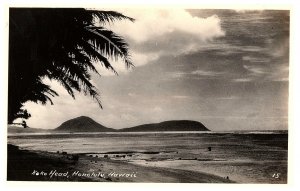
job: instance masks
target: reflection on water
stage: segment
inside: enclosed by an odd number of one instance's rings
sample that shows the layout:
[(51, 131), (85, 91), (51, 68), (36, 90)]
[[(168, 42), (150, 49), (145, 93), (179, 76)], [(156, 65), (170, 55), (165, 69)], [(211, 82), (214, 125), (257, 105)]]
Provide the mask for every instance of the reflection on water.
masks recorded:
[[(267, 132), (245, 132), (241, 133), (223, 132), (214, 133), (210, 132), (178, 132), (166, 132), (162, 133), (156, 132), (146, 133), (142, 132), (136, 133), (97, 133), (51, 134), (19, 135), (9, 136), (8, 142), (27, 149), (48, 151), (52, 152), (61, 151), (65, 151), (69, 153), (83, 153), (100, 157), (106, 157), (115, 160), (125, 160), (129, 162), (141, 165), (162, 167), (191, 170), (210, 173), (225, 177), (228, 176), (233, 180), (246, 183), (286, 183), (287, 171), (287, 153), (288, 137), (285, 132)], [(280, 173), (280, 177), (276, 178), (272, 177), (274, 173)]]

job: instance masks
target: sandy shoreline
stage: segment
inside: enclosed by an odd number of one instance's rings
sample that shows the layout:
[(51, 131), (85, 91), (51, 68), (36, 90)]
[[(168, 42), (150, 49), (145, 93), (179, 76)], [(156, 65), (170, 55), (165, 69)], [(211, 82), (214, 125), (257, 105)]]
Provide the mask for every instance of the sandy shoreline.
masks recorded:
[(201, 173), (192, 171), (155, 167), (147, 167), (129, 163), (125, 161), (118, 161), (104, 158), (100, 158), (83, 155), (78, 155), (79, 157), (78, 162), (76, 155), (57, 153), (53, 153), (41, 151), (29, 151), (20, 149), (16, 146), (8, 144), (8, 149), (7, 180), (10, 181), (82, 181), (105, 182), (146, 182), (169, 183), (185, 182), (186, 183), (233, 183), (233, 181), (207, 173)]

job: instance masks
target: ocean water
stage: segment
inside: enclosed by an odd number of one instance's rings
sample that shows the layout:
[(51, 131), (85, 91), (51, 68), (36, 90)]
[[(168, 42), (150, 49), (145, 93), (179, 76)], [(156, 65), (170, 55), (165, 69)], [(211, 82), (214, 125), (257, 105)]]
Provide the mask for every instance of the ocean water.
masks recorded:
[(17, 134), (8, 136), (8, 143), (17, 145), (24, 149), (48, 151), (50, 152), (63, 151), (70, 153), (80, 153), (102, 157), (105, 155), (114, 160), (121, 160), (140, 165), (190, 170), (209, 173), (229, 178), (240, 183), (287, 183), (287, 172), (288, 134), (285, 132), (278, 132), (266, 131), (264, 132), (165, 132), (111, 133), (60, 133), (54, 134), (48, 133), (42, 134)]

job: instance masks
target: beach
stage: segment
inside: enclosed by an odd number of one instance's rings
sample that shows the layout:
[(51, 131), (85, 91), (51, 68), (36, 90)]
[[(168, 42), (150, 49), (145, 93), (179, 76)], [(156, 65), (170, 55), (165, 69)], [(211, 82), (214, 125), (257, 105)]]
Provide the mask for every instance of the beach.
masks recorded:
[(83, 155), (79, 155), (78, 162), (68, 158), (72, 156), (71, 155), (60, 153), (53, 153), (42, 151), (29, 151), (20, 149), (16, 146), (8, 144), (8, 166), (7, 180), (12, 181), (75, 181), (98, 182), (155, 182), (174, 183), (178, 182), (187, 183), (232, 183), (234, 182), (225, 178), (205, 173), (202, 173), (185, 170), (178, 170), (154, 167), (148, 167), (131, 164), (126, 162)]
[[(14, 149), (18, 154), (8, 151), (8, 166), (14, 167), (8, 169), (8, 174), (20, 170), (22, 176), (13, 179), (22, 180), (40, 179), (44, 181), (102, 181), (125, 182), (193, 182), (198, 183), (211, 182), (216, 183), (221, 182), (283, 184), (287, 184), (287, 154), (288, 134), (284, 132), (251, 132), (243, 133), (229, 132), (225, 133), (219, 132), (178, 132), (174, 133), (167, 132), (163, 133), (53, 133), (21, 134), (8, 134), (8, 144), (18, 146), (20, 149)], [(39, 175), (42, 171), (48, 174), (55, 171), (62, 174), (68, 172), (67, 176), (31, 176), (35, 169)], [(103, 175), (95, 177), (99, 173)], [(88, 176), (79, 176), (83, 174)]]
[[(22, 168), (27, 165), (27, 170), (23, 177), (18, 177), (14, 180), (35, 179), (63, 181), (97, 181), (130, 182), (190, 182), (201, 183), (214, 182), (258, 183), (287, 184), (287, 152), (288, 134), (284, 132), (246, 132), (241, 133), (231, 132), (207, 132), (145, 133), (121, 133), (48, 133), (26, 134), (8, 134), (8, 144), (15, 145), (20, 149), (12, 149), (24, 154), (16, 154), (9, 152), (8, 163), (15, 168), (18, 164)], [(50, 171), (62, 174), (68, 172), (66, 176), (49, 177)], [(48, 173), (45, 177), (31, 176), (31, 174), (44, 174), (40, 171)], [(11, 173), (12, 167), (7, 171)]]

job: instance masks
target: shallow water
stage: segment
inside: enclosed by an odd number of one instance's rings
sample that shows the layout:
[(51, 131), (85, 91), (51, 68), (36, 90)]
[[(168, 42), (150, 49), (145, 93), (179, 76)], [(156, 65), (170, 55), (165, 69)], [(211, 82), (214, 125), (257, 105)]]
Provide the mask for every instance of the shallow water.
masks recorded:
[[(224, 177), (228, 176), (232, 180), (243, 183), (286, 183), (287, 179), (287, 162), (288, 136), (286, 133), (270, 132), (247, 132), (240, 133), (224, 132), (220, 133), (190, 132), (167, 132), (161, 133), (157, 132), (145, 133), (140, 132), (138, 133), (120, 133), (54, 134), (9, 135), (8, 142), (19, 146), (26, 149), (48, 151), (53, 152), (60, 151), (65, 151), (69, 153), (83, 153), (100, 157), (104, 157), (104, 155), (115, 160), (125, 160), (129, 162), (141, 165), (164, 167), (179, 169), (183, 169), (210, 173)], [(211, 151), (207, 148), (211, 146)]]

